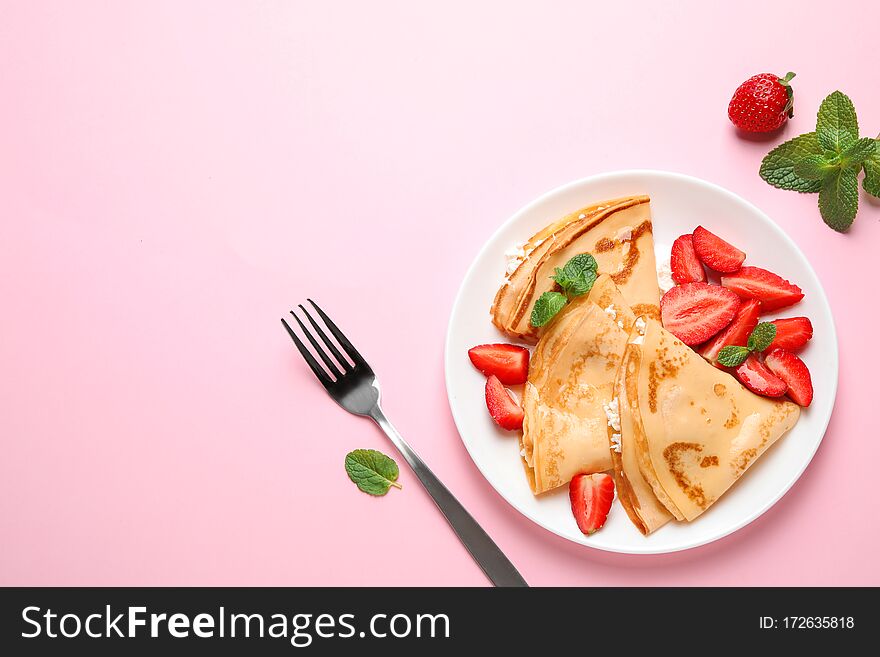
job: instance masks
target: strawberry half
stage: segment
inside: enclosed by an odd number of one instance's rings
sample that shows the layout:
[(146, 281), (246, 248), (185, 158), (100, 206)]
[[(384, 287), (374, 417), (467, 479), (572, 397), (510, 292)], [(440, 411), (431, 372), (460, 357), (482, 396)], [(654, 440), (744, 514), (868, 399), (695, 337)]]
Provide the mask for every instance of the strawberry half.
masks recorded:
[(765, 361), (766, 367), (771, 371), (788, 386), (787, 394), (794, 402), (803, 407), (809, 406), (813, 398), (813, 389), (810, 372), (804, 362), (797, 355), (781, 349), (776, 349), (767, 355)]
[(514, 400), (509, 392), (495, 375), (490, 375), (487, 380), (485, 388), (486, 403), (490, 414), (495, 422), (504, 429), (509, 430), (522, 429), (524, 414), (522, 407)]
[(775, 310), (792, 305), (803, 299), (804, 295), (800, 288), (779, 276), (767, 270), (757, 267), (746, 266), (741, 268), (738, 272), (721, 277), (721, 285), (733, 291), (743, 299), (755, 299), (761, 302), (763, 312)]
[(691, 345), (702, 343), (726, 327), (733, 319), (741, 303), (737, 295), (725, 288), (700, 282), (694, 282), (672, 288), (661, 298), (660, 307), (663, 326), (686, 344)]
[(614, 498), (614, 480), (610, 475), (602, 473), (594, 474), (579, 474), (571, 479), (569, 490), (572, 512), (579, 528), (585, 535), (591, 535), (600, 529), (605, 523)]
[(740, 365), (735, 370), (736, 376), (748, 389), (757, 394), (769, 397), (778, 397), (784, 395), (787, 389), (787, 385), (784, 381), (773, 374), (753, 353)]
[(760, 311), (760, 303), (754, 300), (747, 300), (742, 303), (730, 325), (712, 339), (700, 350), (700, 354), (711, 363), (717, 367), (724, 368), (716, 362), (718, 355), (723, 347), (731, 345), (745, 346), (752, 331), (758, 323)]
[(673, 280), (679, 285), (692, 282), (707, 282), (707, 275), (694, 249), (692, 234), (687, 234), (679, 237), (674, 241), (671, 250), (670, 268)]
[(812, 338), (813, 332), (813, 328), (810, 320), (805, 317), (796, 317), (792, 318), (778, 319), (772, 322), (776, 327), (776, 336), (766, 351), (768, 353), (776, 349), (782, 349), (792, 352), (799, 350)]
[(484, 344), (472, 348), (467, 352), (471, 361), (483, 374), (488, 376), (493, 375), (497, 376), (501, 383), (508, 385), (524, 384), (527, 379), (530, 354), (528, 350), (520, 346), (508, 344)]
[(697, 226), (693, 234), (693, 244), (696, 254), (702, 262), (715, 271), (723, 273), (730, 273), (739, 270), (746, 257), (745, 253), (701, 226)]

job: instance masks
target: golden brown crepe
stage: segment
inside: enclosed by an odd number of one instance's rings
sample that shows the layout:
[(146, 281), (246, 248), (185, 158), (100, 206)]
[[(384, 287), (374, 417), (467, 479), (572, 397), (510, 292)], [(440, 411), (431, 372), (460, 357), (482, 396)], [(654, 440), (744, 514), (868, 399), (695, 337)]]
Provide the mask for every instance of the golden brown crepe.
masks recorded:
[(615, 378), (635, 317), (609, 275), (600, 275), (589, 294), (574, 299), (551, 321), (531, 356), (528, 379), (523, 394), (524, 419), (521, 452), (531, 488), (536, 495), (563, 485), (579, 472), (590, 473), (606, 471), (612, 467), (608, 440), (606, 406), (612, 399)]
[(637, 407), (629, 406), (641, 420), (641, 425), (633, 432), (640, 472), (658, 499), (676, 519), (691, 521), (700, 515), (737, 481), (756, 459), (796, 423), (800, 407), (790, 402), (765, 398), (751, 393), (729, 374), (714, 367), (653, 320), (648, 320), (642, 344), (629, 344), (625, 356), (624, 384), (627, 394), (637, 401)]
[[(651, 486), (640, 473), (636, 434), (644, 432), (638, 403), (637, 376), (626, 376), (627, 371), (637, 372), (640, 355), (639, 348), (626, 348), (615, 382), (615, 398), (612, 402), (611, 411), (618, 413), (617, 426), (609, 419), (609, 428), (614, 479), (618, 497), (628, 516), (642, 534), (647, 535), (660, 528), (674, 518), (657, 498)], [(644, 316), (636, 319), (629, 341), (638, 343), (642, 342), (646, 326)]]
[(659, 305), (660, 293), (657, 280), (649, 196), (635, 196), (605, 202), (583, 208), (546, 227), (522, 246), (522, 259), (496, 294), (491, 310), (493, 324), (504, 333), (531, 343), (536, 343), (543, 330), (530, 326), (531, 309), (541, 294), (553, 288), (552, 276), (556, 267), (561, 267), (572, 257), (581, 253), (591, 253), (597, 260), (599, 273), (609, 274), (636, 315), (646, 315), (659, 319)]

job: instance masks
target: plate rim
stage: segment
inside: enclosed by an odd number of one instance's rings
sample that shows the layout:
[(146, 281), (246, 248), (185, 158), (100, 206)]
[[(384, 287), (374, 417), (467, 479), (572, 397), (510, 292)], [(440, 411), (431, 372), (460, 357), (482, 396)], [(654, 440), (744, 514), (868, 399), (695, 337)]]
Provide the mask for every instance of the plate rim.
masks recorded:
[[(839, 374), (839, 349), (835, 319), (821, 280), (808, 259), (794, 240), (766, 213), (753, 203), (736, 193), (710, 181), (688, 174), (666, 170), (640, 168), (615, 170), (584, 177), (554, 187), (521, 207), (500, 224), (484, 242), (470, 263), (459, 285), (449, 316), (444, 344), (444, 377), (447, 400), (459, 437), (469, 457), (490, 487), (516, 512), (543, 529), (573, 544), (604, 552), (638, 555), (674, 553), (692, 549), (715, 542), (733, 534), (755, 521), (781, 500), (800, 479), (813, 460), (825, 437), (836, 403)], [(833, 346), (833, 372), (830, 395), (830, 409), (824, 420), (819, 439), (797, 473), (782, 487), (777, 495), (740, 521), (712, 535), (673, 547), (651, 548), (647, 540), (645, 549), (635, 550), (581, 542), (561, 533), (521, 509), (501, 490), (496, 486), (473, 455), (463, 437), (462, 427), (453, 402), (450, 377), (452, 321), (459, 311), (466, 285), (489, 247), (509, 225), (516, 223), (524, 215), (556, 196), (564, 193), (571, 188), (628, 176), (655, 176), (704, 186), (747, 206), (765, 220), (791, 246), (796, 257), (801, 260), (818, 284), (819, 301), (826, 308), (831, 330), (830, 340)]]

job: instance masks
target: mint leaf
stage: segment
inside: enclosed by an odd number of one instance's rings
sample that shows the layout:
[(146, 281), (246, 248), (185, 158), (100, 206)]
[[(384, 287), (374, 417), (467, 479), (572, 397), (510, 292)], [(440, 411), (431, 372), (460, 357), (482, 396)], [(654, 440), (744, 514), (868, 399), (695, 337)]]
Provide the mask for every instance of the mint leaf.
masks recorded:
[(568, 276), (575, 277), (585, 271), (591, 271), (596, 272), (598, 268), (595, 258), (589, 253), (583, 253), (572, 257), (565, 265), (563, 270)]
[(531, 313), (530, 320), (533, 327), (540, 327), (548, 323), (566, 304), (568, 300), (565, 295), (554, 291), (549, 291), (542, 294), (535, 303)]
[(877, 148), (877, 141), (872, 138), (861, 138), (856, 141), (841, 154), (845, 165), (862, 165), (866, 160), (874, 155)]
[(880, 197), (880, 141), (875, 140), (875, 150), (874, 154), (865, 160), (863, 164), (865, 173), (863, 183), (863, 187), (866, 192), (876, 197)]
[[(855, 138), (859, 135), (859, 129), (855, 109), (849, 97), (839, 91), (835, 91), (823, 100), (818, 111), (817, 122), (817, 133), (821, 133), (825, 129), (845, 131)], [(840, 136), (841, 133), (835, 133), (825, 132), (829, 136)]]
[(717, 359), (719, 363), (727, 367), (736, 367), (744, 362), (751, 352), (747, 347), (729, 345), (722, 348)]
[(587, 293), (592, 289), (597, 277), (597, 272), (590, 270), (588, 270), (581, 273), (576, 279), (572, 280), (569, 286), (565, 288), (570, 297), (579, 296)]
[(391, 486), (402, 488), (396, 481), (399, 475), (399, 468), (395, 461), (386, 455), (376, 450), (368, 449), (357, 449), (347, 454), (345, 458), (345, 468), (349, 477), (361, 491), (376, 496), (382, 496), (386, 494)]
[(776, 325), (771, 322), (759, 322), (751, 333), (748, 339), (747, 346), (750, 351), (761, 352), (768, 348), (776, 336), (777, 329)]
[(590, 291), (597, 277), (597, 264), (593, 256), (587, 253), (574, 256), (561, 268), (555, 268), (555, 275), (550, 278), (558, 283), (569, 297), (582, 295)]
[(821, 181), (825, 175), (835, 168), (823, 155), (809, 155), (795, 162), (794, 168), (795, 174), (806, 180)]
[(857, 135), (843, 129), (827, 127), (817, 128), (817, 138), (819, 143), (823, 148), (836, 154), (839, 154), (850, 147), (856, 142)]
[(828, 226), (839, 232), (844, 232), (851, 226), (858, 209), (858, 186), (857, 169), (845, 167), (836, 170), (823, 180), (819, 196), (819, 207), (822, 218)]
[(814, 132), (806, 133), (787, 141), (773, 149), (763, 160), (759, 172), (762, 178), (769, 184), (777, 188), (796, 191), (804, 193), (814, 193), (820, 190), (822, 183), (818, 180), (810, 180), (802, 177), (795, 172), (795, 163), (811, 155), (822, 155), (823, 151)]

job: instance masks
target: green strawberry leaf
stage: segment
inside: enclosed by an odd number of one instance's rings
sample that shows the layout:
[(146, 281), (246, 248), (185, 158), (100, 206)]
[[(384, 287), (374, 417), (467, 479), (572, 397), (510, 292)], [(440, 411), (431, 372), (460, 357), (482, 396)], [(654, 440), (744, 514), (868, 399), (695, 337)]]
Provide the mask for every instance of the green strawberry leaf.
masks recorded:
[(880, 197), (880, 140), (875, 140), (875, 149), (874, 154), (866, 159), (863, 164), (865, 173), (863, 183), (863, 187), (866, 192), (876, 197)]
[(861, 165), (869, 158), (875, 155), (877, 148), (877, 141), (872, 138), (861, 138), (856, 141), (842, 153), (842, 158), (846, 165)]
[(819, 207), (822, 218), (828, 226), (839, 232), (844, 232), (851, 226), (858, 209), (858, 186), (857, 169), (845, 167), (836, 170), (823, 180), (819, 196)]
[(795, 172), (795, 163), (808, 156), (824, 154), (815, 132), (803, 134), (785, 142), (772, 150), (763, 160), (759, 172), (762, 178), (769, 184), (777, 188), (805, 193), (815, 193), (821, 189), (821, 181), (803, 178)]
[(817, 133), (827, 129), (846, 131), (855, 138), (860, 133), (855, 109), (849, 97), (839, 91), (835, 91), (823, 100), (818, 111), (817, 122)]
[(766, 350), (774, 340), (776, 336), (777, 329), (776, 325), (771, 322), (759, 322), (751, 333), (748, 339), (747, 346), (750, 351), (760, 352)]
[(531, 313), (530, 320), (533, 327), (540, 327), (546, 324), (565, 306), (568, 301), (566, 295), (553, 291), (549, 291), (542, 294), (535, 303)]
[(392, 485), (401, 489), (403, 487), (396, 481), (399, 475), (399, 468), (395, 461), (386, 455), (376, 450), (368, 449), (357, 449), (347, 454), (345, 458), (345, 468), (349, 477), (361, 491), (376, 496), (384, 496)]
[(736, 367), (744, 362), (751, 352), (747, 347), (729, 345), (722, 348), (718, 356), (718, 362), (727, 367)]
[(835, 168), (835, 165), (831, 164), (828, 159), (821, 155), (809, 155), (801, 159), (796, 161), (794, 167), (795, 174), (806, 180), (817, 181), (821, 181), (829, 172)]
[(835, 128), (824, 126), (817, 129), (817, 136), (819, 143), (823, 148), (836, 154), (840, 154), (850, 147), (856, 142), (857, 134), (854, 134), (845, 129)]

